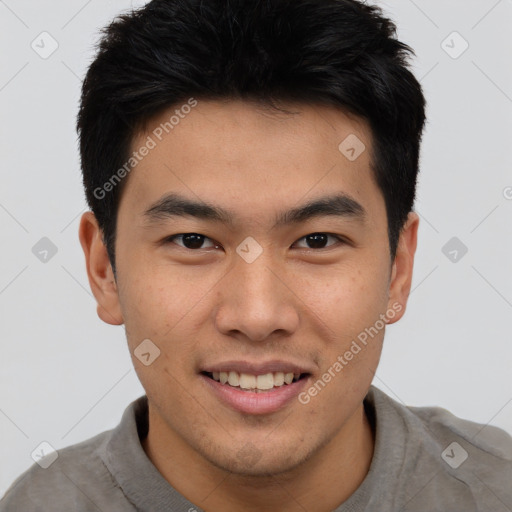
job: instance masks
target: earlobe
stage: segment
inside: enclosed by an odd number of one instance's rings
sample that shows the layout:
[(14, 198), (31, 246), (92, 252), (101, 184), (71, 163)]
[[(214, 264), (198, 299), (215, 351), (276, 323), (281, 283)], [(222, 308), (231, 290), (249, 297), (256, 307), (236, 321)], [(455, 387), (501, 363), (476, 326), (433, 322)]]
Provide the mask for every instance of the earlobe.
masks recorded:
[(103, 241), (102, 232), (94, 215), (92, 212), (87, 212), (82, 215), (79, 230), (79, 237), (86, 260), (86, 267), (90, 286), (97, 303), (97, 312), (100, 319), (109, 324), (114, 325), (121, 325), (123, 321), (120, 305), (116, 281), (108, 255), (106, 247)]
[(391, 319), (389, 319), (388, 324), (394, 323), (400, 319), (405, 312), (407, 302), (410, 292), (413, 272), (414, 258), (417, 245), (417, 235), (419, 223), (419, 216), (414, 212), (410, 212), (407, 220), (401, 232), (395, 257), (392, 268), (389, 288), (388, 309), (392, 309), (398, 313)]

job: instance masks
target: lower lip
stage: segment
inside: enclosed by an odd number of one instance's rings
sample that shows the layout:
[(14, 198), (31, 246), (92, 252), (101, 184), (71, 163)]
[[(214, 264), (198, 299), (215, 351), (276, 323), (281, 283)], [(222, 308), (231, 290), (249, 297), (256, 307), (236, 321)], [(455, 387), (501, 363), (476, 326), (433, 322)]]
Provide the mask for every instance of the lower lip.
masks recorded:
[(247, 414), (267, 414), (275, 412), (281, 409), (299, 395), (299, 394), (306, 385), (309, 377), (303, 378), (289, 385), (285, 384), (268, 391), (256, 393), (257, 392), (246, 391), (221, 383), (201, 374), (200, 376), (206, 384), (220, 400), (239, 412)]

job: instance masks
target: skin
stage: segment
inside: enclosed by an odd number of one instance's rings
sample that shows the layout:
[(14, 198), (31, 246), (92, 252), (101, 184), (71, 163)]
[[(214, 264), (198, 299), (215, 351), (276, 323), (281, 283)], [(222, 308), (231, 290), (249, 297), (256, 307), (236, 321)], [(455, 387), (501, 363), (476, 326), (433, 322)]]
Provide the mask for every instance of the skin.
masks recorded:
[[(149, 433), (142, 445), (153, 464), (179, 492), (206, 511), (332, 511), (358, 488), (369, 470), (374, 446), (373, 434), (362, 405), (380, 359), (384, 328), (306, 405), (295, 399), (276, 412), (262, 415), (243, 414), (222, 403), (198, 375), (205, 365), (231, 360), (266, 361), (276, 359), (301, 363), (312, 369), (309, 384), (316, 382), (349, 348), (353, 340), (395, 305), (402, 307), (388, 323), (396, 322), (403, 315), (410, 290), (419, 219), (412, 211), (401, 234), (395, 259), (390, 258), (385, 203), (371, 171), (371, 133), (364, 121), (346, 115), (334, 107), (286, 104), (296, 115), (276, 113), (244, 101), (201, 101), (129, 174), (119, 205), (116, 246), (116, 279), (113, 273), (94, 214), (84, 213), (79, 230), (91, 287), (97, 301), (99, 318), (112, 325), (125, 324), (132, 360), (149, 400)], [(234, 217), (232, 225), (189, 217), (169, 218), (150, 223), (144, 215), (145, 210), (168, 192), (227, 208)], [(350, 217), (319, 216), (297, 224), (273, 227), (276, 214), (333, 193), (346, 193), (366, 210), (364, 222)], [(349, 134), (356, 134), (367, 148), (355, 161), (349, 161), (337, 148)], [(236, 253), (237, 246), (249, 235), (264, 249), (261, 255), (250, 265)], [(148, 337), (161, 351), (160, 357), (146, 367), (132, 353)], [(133, 150), (141, 147), (152, 130), (174, 113), (175, 106), (155, 117), (133, 141)], [(205, 234), (204, 249), (186, 249), (181, 240), (164, 241), (168, 236), (183, 233)], [(344, 237), (345, 244), (329, 237), (326, 248), (310, 248), (303, 237), (312, 233), (328, 233)]]

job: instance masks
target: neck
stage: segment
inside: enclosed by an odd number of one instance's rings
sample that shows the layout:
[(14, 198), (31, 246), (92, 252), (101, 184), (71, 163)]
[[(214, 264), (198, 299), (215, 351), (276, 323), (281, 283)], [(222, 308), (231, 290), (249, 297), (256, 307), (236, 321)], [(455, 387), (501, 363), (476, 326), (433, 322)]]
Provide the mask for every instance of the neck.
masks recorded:
[(141, 443), (148, 457), (167, 481), (182, 495), (208, 512), (219, 510), (226, 512), (269, 512), (277, 510), (281, 512), (294, 512), (308, 510), (319, 512), (330, 512), (350, 497), (360, 485), (368, 473), (373, 455), (374, 441), (372, 429), (362, 405), (328, 444), (323, 446), (307, 460), (292, 470), (282, 474), (259, 476), (237, 475), (214, 466), (184, 442), (177, 434), (166, 429), (150, 411), (148, 437)]

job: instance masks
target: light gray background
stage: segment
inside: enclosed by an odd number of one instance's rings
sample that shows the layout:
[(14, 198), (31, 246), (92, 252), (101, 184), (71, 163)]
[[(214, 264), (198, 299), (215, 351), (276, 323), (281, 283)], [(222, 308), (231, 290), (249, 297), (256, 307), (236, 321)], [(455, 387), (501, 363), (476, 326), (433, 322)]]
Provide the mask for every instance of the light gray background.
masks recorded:
[[(96, 316), (95, 303), (89, 290), (77, 232), (79, 216), (85, 209), (74, 126), (81, 83), (101, 27), (122, 10), (132, 7), (130, 0), (51, 0), (0, 0), (0, 37), (2, 64), (0, 68), (1, 142), (0, 222), (3, 242), (0, 254), (0, 347), (0, 497), (16, 476), (34, 462), (29, 455), (43, 440), (58, 448), (83, 440), (117, 424), (125, 406), (143, 392), (132, 367), (121, 327), (106, 326)], [(380, 3), (399, 26), (399, 37), (416, 49), (415, 72), (422, 83), (427, 97), (429, 122), (424, 139), (417, 210), (422, 218), (412, 293), (405, 318), (388, 329), (382, 361), (374, 383), (396, 399), (412, 405), (439, 405), (473, 421), (497, 425), (512, 433), (511, 339), (512, 297), (512, 38), (512, 2), (508, 0), (397, 0)], [(41, 46), (39, 33), (48, 31), (60, 47), (45, 60), (30, 47), (33, 40)], [(44, 264), (31, 251), (41, 237), (48, 237), (59, 251)], [(454, 235), (469, 248), (466, 255), (454, 263), (441, 250)], [(458, 55), (464, 44), (455, 30), (470, 44), (466, 52), (454, 59), (445, 50)]]

